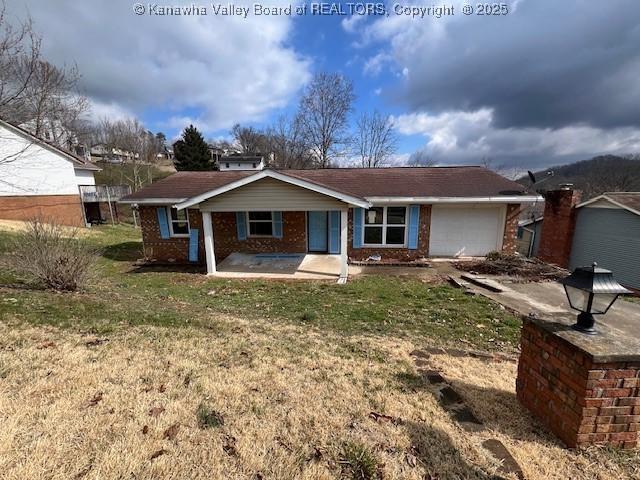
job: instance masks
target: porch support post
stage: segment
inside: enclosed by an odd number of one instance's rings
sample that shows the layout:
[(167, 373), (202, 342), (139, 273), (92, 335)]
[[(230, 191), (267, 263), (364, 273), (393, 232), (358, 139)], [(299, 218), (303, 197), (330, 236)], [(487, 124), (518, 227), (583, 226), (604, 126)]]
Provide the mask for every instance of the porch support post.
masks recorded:
[(205, 254), (206, 258), (207, 272), (208, 276), (216, 272), (216, 266), (214, 248), (214, 241), (212, 223), (211, 212), (203, 211), (202, 216), (204, 239)]
[(340, 274), (340, 278), (346, 280), (348, 276), (348, 256), (347, 252), (348, 238), (348, 208), (341, 209), (341, 225), (340, 248), (341, 265)]

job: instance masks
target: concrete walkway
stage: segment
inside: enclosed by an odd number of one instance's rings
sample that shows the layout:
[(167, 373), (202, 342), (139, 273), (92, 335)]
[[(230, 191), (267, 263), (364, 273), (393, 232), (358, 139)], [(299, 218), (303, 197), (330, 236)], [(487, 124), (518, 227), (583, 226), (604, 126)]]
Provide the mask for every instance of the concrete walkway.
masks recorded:
[[(470, 284), (469, 289), (474, 292), (485, 296), (523, 315), (533, 314), (542, 318), (560, 316), (573, 321), (578, 313), (570, 308), (564, 289), (558, 282), (553, 281), (518, 283), (508, 277), (500, 276), (482, 275), (502, 285), (503, 292), (494, 292), (479, 286)], [(613, 328), (627, 332), (640, 332), (640, 304), (623, 300), (619, 298), (611, 308), (607, 314), (595, 316), (597, 322), (604, 322)]]

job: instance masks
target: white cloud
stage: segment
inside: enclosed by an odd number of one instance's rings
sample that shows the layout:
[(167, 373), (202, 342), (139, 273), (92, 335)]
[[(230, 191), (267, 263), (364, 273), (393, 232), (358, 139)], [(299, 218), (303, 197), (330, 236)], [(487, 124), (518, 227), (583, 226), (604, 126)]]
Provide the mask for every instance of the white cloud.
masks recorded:
[(343, 19), (341, 22), (342, 28), (347, 32), (351, 33), (355, 32), (358, 25), (365, 19), (365, 15), (352, 15)]
[(434, 115), (423, 112), (400, 115), (393, 118), (394, 126), (399, 133), (405, 135), (422, 135), (426, 138), (425, 153), (440, 163), (478, 163), (483, 157), (487, 157), (511, 160), (511, 164), (526, 158), (538, 162), (546, 157), (551, 164), (554, 157), (573, 156), (582, 156), (588, 158), (599, 153), (615, 153), (622, 154), (640, 151), (640, 131), (631, 127), (604, 129), (581, 125), (573, 125), (555, 129), (547, 128), (498, 128), (493, 125), (493, 111), (486, 108), (471, 112), (449, 111)]
[(209, 15), (201, 17), (162, 17), (133, 14), (132, 4), (107, 1), (81, 2), (66, 0), (52, 2), (28, 1), (7, 3), (12, 14), (24, 18), (27, 8), (34, 19), (36, 28), (43, 36), (43, 50), (46, 58), (59, 65), (76, 63), (82, 75), (82, 88), (101, 112), (133, 112), (158, 111), (167, 116), (175, 114), (168, 124), (177, 125), (177, 119), (184, 115), (212, 130), (227, 128), (235, 122), (246, 122), (261, 119), (271, 111), (283, 107), (309, 78), (310, 61), (300, 56), (288, 43), (292, 19), (286, 16), (250, 17), (213, 16), (209, 7)]
[(376, 76), (380, 74), (385, 64), (393, 62), (392, 56), (387, 53), (379, 53), (374, 56), (368, 59), (365, 63), (363, 69), (363, 73), (368, 74), (366, 75)]

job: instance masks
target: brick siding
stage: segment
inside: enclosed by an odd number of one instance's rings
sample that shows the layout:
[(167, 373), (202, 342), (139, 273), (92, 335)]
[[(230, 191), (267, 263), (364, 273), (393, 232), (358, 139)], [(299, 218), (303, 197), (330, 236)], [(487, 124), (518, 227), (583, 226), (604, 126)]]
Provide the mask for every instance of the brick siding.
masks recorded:
[(518, 400), (570, 448), (598, 444), (604, 444), (625, 448), (635, 448), (638, 444), (638, 432), (640, 428), (640, 362), (594, 363), (591, 357), (559, 337), (545, 330), (530, 319), (525, 319), (521, 339), (521, 351), (516, 385)]
[(541, 234), (537, 257), (546, 262), (567, 268), (569, 262), (576, 219), (576, 211), (575, 207), (580, 201), (581, 196), (580, 192), (569, 189), (550, 191), (545, 194), (545, 200), (544, 219), (542, 225)]
[(372, 255), (381, 255), (383, 259), (406, 260), (414, 260), (427, 257), (429, 249), (429, 235), (431, 220), (431, 205), (421, 205), (420, 210), (420, 218), (418, 238), (418, 248), (414, 250), (403, 248), (375, 247), (353, 248), (353, 209), (350, 209), (348, 215), (348, 255), (350, 259), (360, 261), (365, 260)]
[(237, 237), (236, 212), (213, 213), (212, 218), (214, 237), (214, 246), (216, 262), (219, 262), (234, 252), (251, 253), (303, 253), (307, 251), (306, 217), (306, 212), (292, 211), (294, 212), (282, 212), (283, 228), (283, 238), (263, 237), (249, 237), (241, 242)]
[(514, 254), (517, 249), (517, 241), (518, 219), (521, 209), (520, 204), (508, 204), (507, 206), (505, 226), (502, 245), (502, 252), (510, 254)]
[[(212, 213), (212, 218), (214, 237), (214, 249), (217, 264), (233, 252), (252, 253), (299, 253), (307, 251), (306, 228), (306, 212), (283, 212), (283, 239), (250, 237), (243, 241), (238, 240), (237, 235), (236, 216), (234, 212)], [(162, 239), (157, 219), (156, 206), (148, 207), (140, 206), (140, 214), (145, 258), (160, 263), (188, 263), (189, 238), (182, 237)], [(199, 256), (198, 263), (202, 265), (206, 264), (204, 248), (204, 238), (202, 226), (202, 215), (199, 210), (188, 209), (190, 228), (199, 228)]]
[[(185, 237), (174, 237), (167, 239), (162, 239), (157, 218), (157, 206), (141, 206), (139, 211), (143, 242), (144, 254), (146, 259), (162, 263), (188, 263), (189, 238)], [(204, 241), (204, 237), (202, 227), (202, 216), (200, 210), (188, 209), (188, 215), (190, 228), (199, 228), (199, 258), (198, 263), (205, 264)]]
[[(283, 212), (283, 238), (257, 237), (240, 241), (237, 237), (236, 216), (235, 212), (212, 213), (216, 262), (220, 262), (233, 252), (252, 253), (296, 253), (307, 252), (307, 219), (306, 212)], [(141, 224), (146, 258), (159, 262), (177, 262), (182, 263), (188, 261), (188, 238), (178, 238), (162, 239), (157, 221), (156, 207), (140, 207)], [(384, 259), (405, 260), (415, 260), (429, 256), (429, 238), (431, 218), (431, 205), (421, 205), (417, 249), (373, 247), (353, 249), (353, 208), (348, 211), (348, 255), (351, 260), (364, 260), (373, 255), (381, 255)], [(504, 233), (503, 250), (511, 252), (515, 251), (517, 227), (517, 219), (520, 205), (510, 204), (507, 210), (507, 220)], [(205, 264), (203, 244), (202, 219), (199, 210), (189, 210), (190, 227), (200, 229), (199, 253), (199, 264)]]
[(84, 219), (79, 195), (39, 195), (35, 196), (0, 196), (0, 219), (28, 221), (35, 219), (49, 220), (64, 225), (82, 227), (84, 226)]

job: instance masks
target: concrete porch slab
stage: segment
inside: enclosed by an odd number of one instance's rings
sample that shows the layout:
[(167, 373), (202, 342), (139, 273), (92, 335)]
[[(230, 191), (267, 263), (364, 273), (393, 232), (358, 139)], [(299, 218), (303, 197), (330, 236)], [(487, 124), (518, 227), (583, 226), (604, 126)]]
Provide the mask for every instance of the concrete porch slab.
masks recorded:
[(313, 254), (304, 253), (294, 254), (275, 253), (271, 254), (255, 254), (233, 253), (217, 265), (217, 271), (214, 276), (226, 278), (265, 278), (288, 279), (313, 279), (338, 280), (340, 273), (340, 255)]

